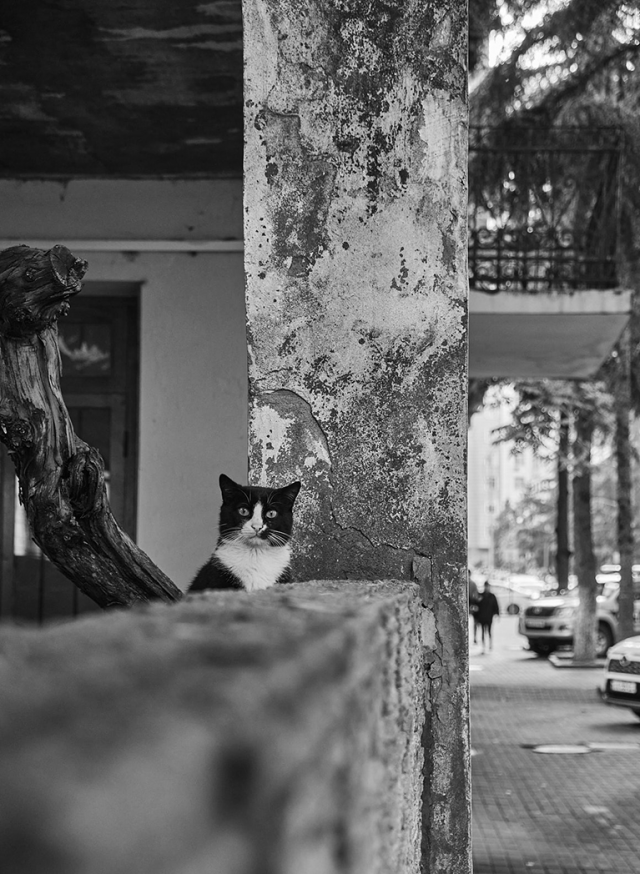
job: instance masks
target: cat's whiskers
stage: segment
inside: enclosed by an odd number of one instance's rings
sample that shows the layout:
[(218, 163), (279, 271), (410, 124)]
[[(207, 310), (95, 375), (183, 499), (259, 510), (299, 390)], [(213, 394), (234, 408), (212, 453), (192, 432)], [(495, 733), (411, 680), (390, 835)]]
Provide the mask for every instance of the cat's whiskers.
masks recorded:
[(237, 542), (243, 539), (243, 537), (241, 529), (235, 529), (228, 532), (225, 532), (220, 535), (219, 543), (232, 543)]
[(262, 537), (257, 532), (253, 533), (244, 530), (244, 526), (242, 526), (222, 532), (220, 536), (219, 545), (244, 542), (251, 546), (256, 547), (263, 545), (270, 545), (276, 547), (282, 547), (288, 545), (291, 536), (286, 532), (274, 529), (267, 529)]

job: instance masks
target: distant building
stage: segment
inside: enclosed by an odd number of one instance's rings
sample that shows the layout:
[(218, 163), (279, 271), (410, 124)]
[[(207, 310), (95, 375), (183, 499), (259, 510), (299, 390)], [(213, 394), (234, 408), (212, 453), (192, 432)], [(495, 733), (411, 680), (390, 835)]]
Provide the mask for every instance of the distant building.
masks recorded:
[(515, 508), (527, 493), (538, 490), (542, 491), (553, 487), (555, 480), (554, 463), (535, 456), (528, 447), (518, 454), (513, 454), (511, 442), (496, 442), (497, 430), (509, 423), (509, 406), (507, 402), (498, 406), (487, 406), (472, 417), (468, 437), (468, 561), (470, 567), (493, 567), (495, 563), (495, 550), (494, 533), (497, 519), (508, 504)]

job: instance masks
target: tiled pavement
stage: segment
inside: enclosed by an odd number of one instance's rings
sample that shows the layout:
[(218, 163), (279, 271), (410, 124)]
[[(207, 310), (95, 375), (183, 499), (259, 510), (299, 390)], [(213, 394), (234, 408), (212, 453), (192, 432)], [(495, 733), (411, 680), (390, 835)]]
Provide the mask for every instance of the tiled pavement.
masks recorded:
[[(517, 635), (515, 617), (501, 617), (497, 624), (493, 651), (484, 655), (471, 643), (471, 723), (473, 791), (473, 840), (474, 874), (640, 874), (640, 721), (631, 712), (602, 704), (595, 691), (599, 669), (559, 669), (523, 649), (524, 639)], [(532, 748), (541, 744), (569, 745), (588, 751), (545, 755)]]

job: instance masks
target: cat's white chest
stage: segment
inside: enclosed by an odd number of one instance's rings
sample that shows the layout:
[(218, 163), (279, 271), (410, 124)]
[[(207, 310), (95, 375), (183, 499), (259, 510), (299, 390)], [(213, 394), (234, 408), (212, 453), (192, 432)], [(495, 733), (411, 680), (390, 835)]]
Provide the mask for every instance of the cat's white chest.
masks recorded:
[(247, 591), (253, 591), (265, 589), (272, 586), (289, 565), (291, 556), (289, 545), (257, 549), (248, 547), (240, 541), (228, 543), (223, 543), (215, 550), (215, 556), (231, 571), (241, 580)]

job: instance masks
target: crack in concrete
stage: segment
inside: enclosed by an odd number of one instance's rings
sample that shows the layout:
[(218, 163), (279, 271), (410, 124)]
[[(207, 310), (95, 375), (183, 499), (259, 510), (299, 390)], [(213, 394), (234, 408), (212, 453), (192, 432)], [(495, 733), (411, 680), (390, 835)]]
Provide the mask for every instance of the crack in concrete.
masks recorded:
[[(295, 390), (276, 387), (265, 387), (259, 386), (259, 394), (264, 397), (269, 396), (276, 398), (291, 398), (294, 402), (302, 404), (306, 410), (308, 418), (313, 424), (320, 437), (322, 447), (328, 460), (329, 470), (327, 476), (327, 482), (332, 492), (335, 488), (331, 473), (333, 464), (328, 437), (322, 425), (318, 420), (309, 401)], [(333, 524), (341, 531), (346, 533), (353, 532), (360, 536), (372, 549), (385, 548), (404, 555), (427, 559), (431, 558), (410, 547), (402, 547), (384, 540), (375, 540), (368, 534), (357, 526), (343, 524), (339, 522), (331, 494), (328, 494), (329, 508)], [(287, 368), (270, 370), (264, 377), (267, 378), (281, 372), (288, 372)]]
[(433, 707), (433, 700), (438, 697), (443, 687), (444, 668), (442, 656), (443, 649), (443, 645), (437, 623), (435, 623), (435, 648), (429, 650), (430, 660), (425, 657), (425, 663), (426, 673), (431, 687), (430, 694), (432, 706), (431, 710), (432, 716), (436, 721), (442, 725), (447, 724), (447, 719), (442, 716), (440, 707)]
[(401, 547), (385, 541), (375, 541), (357, 526), (350, 526), (341, 524), (337, 518), (333, 504), (330, 504), (331, 515), (335, 526), (343, 532), (354, 532), (360, 535), (373, 549), (381, 547), (387, 548), (397, 552), (408, 554), (410, 553), (415, 554), (415, 551), (409, 547)]
[(286, 367), (271, 370), (266, 372), (263, 377), (258, 378), (255, 382), (256, 390), (262, 393), (271, 393), (276, 391), (285, 390), (272, 388), (264, 388), (261, 383), (265, 380), (275, 375), (282, 373), (289, 373), (290, 369)]

